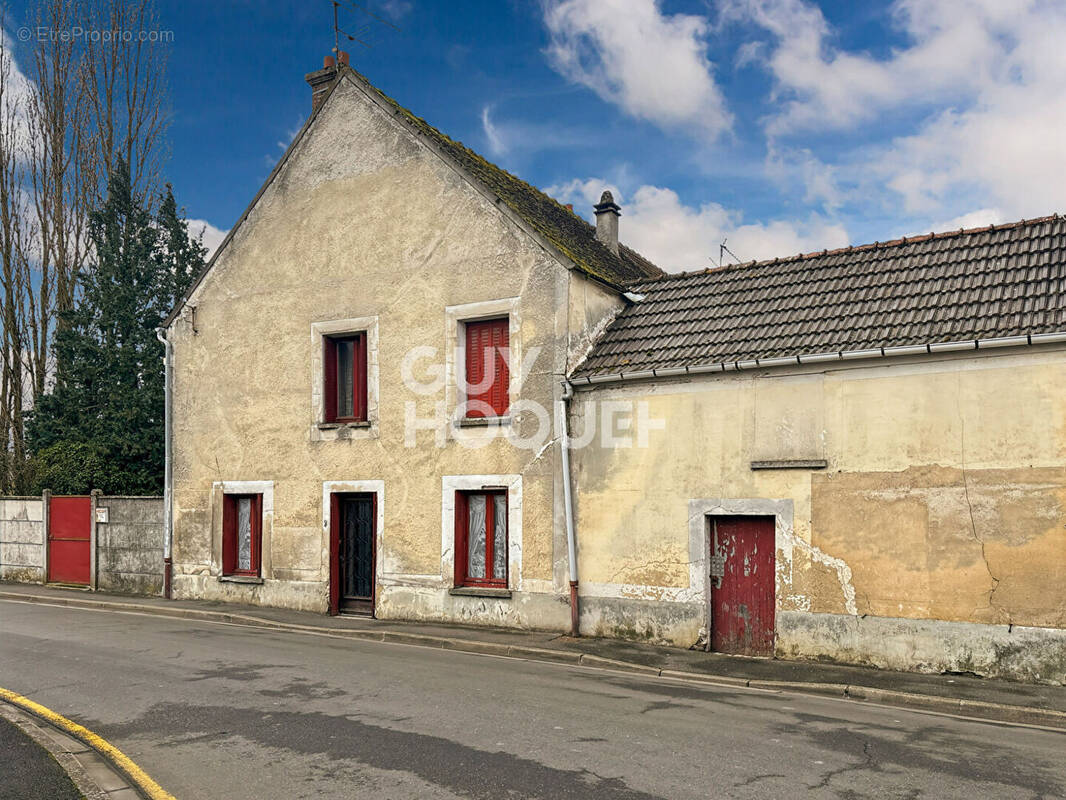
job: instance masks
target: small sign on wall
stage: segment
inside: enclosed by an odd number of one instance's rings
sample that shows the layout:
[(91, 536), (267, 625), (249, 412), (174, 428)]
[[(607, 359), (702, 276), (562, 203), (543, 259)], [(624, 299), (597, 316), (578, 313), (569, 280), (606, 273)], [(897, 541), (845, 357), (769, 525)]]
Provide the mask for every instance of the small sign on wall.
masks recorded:
[(96, 523), (109, 523), (109, 507), (102, 507), (98, 506), (95, 510), (95, 519)]

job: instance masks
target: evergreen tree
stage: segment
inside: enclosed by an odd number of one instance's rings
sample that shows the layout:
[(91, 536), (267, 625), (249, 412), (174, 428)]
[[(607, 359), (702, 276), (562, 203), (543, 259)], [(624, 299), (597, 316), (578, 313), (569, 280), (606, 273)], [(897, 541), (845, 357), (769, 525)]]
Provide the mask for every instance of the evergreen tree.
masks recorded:
[(41, 398), (26, 431), (38, 465), (38, 485), (58, 492), (81, 493), (95, 488), (111, 494), (160, 494), (164, 469), (164, 390), (163, 349), (154, 332), (203, 266), (204, 249), (200, 243), (189, 241), (186, 220), (179, 214), (169, 185), (161, 201), (158, 219), (154, 220), (131, 190), (128, 165), (120, 159), (109, 179), (106, 202), (90, 216), (89, 231), (93, 255), (92, 266), (78, 274), (78, 300), (55, 333), (56, 373), (54, 390)]
[(165, 310), (164, 316), (172, 310), (184, 296), (205, 265), (206, 248), (202, 245), (202, 230), (194, 239), (190, 237), (188, 223), (183, 214), (179, 214), (171, 186), (168, 182), (160, 203), (157, 219), (157, 224), (160, 237), (156, 251), (157, 268), (160, 276), (159, 298)]

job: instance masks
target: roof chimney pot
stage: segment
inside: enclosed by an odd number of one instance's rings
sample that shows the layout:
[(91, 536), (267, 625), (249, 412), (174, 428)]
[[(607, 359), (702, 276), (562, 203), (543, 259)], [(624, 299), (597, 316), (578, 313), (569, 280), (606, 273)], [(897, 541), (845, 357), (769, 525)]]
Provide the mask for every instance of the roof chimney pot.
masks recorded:
[(605, 245), (615, 254), (619, 255), (619, 245), (618, 234), (620, 211), (620, 207), (614, 202), (612, 193), (606, 189), (602, 194), (599, 203), (594, 206), (596, 218), (596, 238)]
[[(312, 114), (319, 108), (338, 74), (335, 57), (331, 56), (324, 56), (324, 65), (322, 69), (305, 75), (305, 79), (312, 89)], [(344, 60), (342, 63), (346, 63), (347, 53), (340, 53)]]
[(337, 58), (340, 65), (348, 66), (350, 58), (349, 53), (344, 51), (338, 51)]

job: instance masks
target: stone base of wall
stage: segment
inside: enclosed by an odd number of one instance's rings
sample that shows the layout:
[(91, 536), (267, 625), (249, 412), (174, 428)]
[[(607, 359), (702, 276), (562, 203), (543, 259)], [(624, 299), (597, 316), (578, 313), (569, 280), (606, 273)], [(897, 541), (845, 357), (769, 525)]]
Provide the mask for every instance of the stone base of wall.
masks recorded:
[(784, 611), (777, 614), (776, 655), (781, 658), (834, 661), (904, 671), (929, 672), (971, 672), (986, 677), (1066, 685), (1066, 630), (1044, 628), (923, 620)]
[(125, 573), (111, 571), (99, 573), (97, 590), (120, 594), (151, 596), (163, 594), (163, 574)]
[(284, 580), (265, 580), (260, 584), (253, 584), (222, 581), (216, 576), (204, 574), (195, 575), (183, 574), (174, 574), (172, 578), (172, 594), (174, 599), (205, 600), (230, 603), (294, 609), (325, 614), (329, 609), (326, 583)]
[(45, 573), (43, 567), (29, 567), (0, 565), (0, 581), (4, 581), (24, 583), (45, 583)]
[(685, 648), (691, 647), (700, 637), (706, 612), (706, 605), (701, 603), (666, 602), (650, 600), (588, 596), (581, 596), (580, 601), (580, 623), (582, 634), (590, 636), (627, 639)]
[(543, 593), (513, 592), (511, 598), (495, 598), (452, 595), (447, 588), (408, 586), (383, 586), (380, 591), (376, 611), (377, 618), (526, 629), (532, 630), (569, 631), (570, 613), (568, 597)]

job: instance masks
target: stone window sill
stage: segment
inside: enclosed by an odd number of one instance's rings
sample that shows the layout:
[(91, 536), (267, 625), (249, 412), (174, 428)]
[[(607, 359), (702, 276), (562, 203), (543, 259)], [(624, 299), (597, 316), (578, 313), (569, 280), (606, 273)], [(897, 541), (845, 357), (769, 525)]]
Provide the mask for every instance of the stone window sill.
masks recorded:
[(469, 418), (463, 418), (456, 421), (456, 425), (461, 428), (480, 428), (494, 426), (509, 426), (511, 422), (510, 416), (504, 416), (502, 417)]
[(342, 428), (359, 429), (368, 429), (372, 427), (371, 421), (359, 421), (357, 422), (323, 422), (317, 423), (316, 427), (320, 430), (333, 430)]
[(260, 585), (264, 583), (264, 579), (262, 577), (242, 575), (222, 575), (217, 579), (222, 582), (257, 585)]
[(512, 597), (512, 592), (508, 589), (483, 587), (469, 586), (452, 587), (448, 593), (453, 596), (485, 597), (490, 598), (499, 598), (508, 599)]

